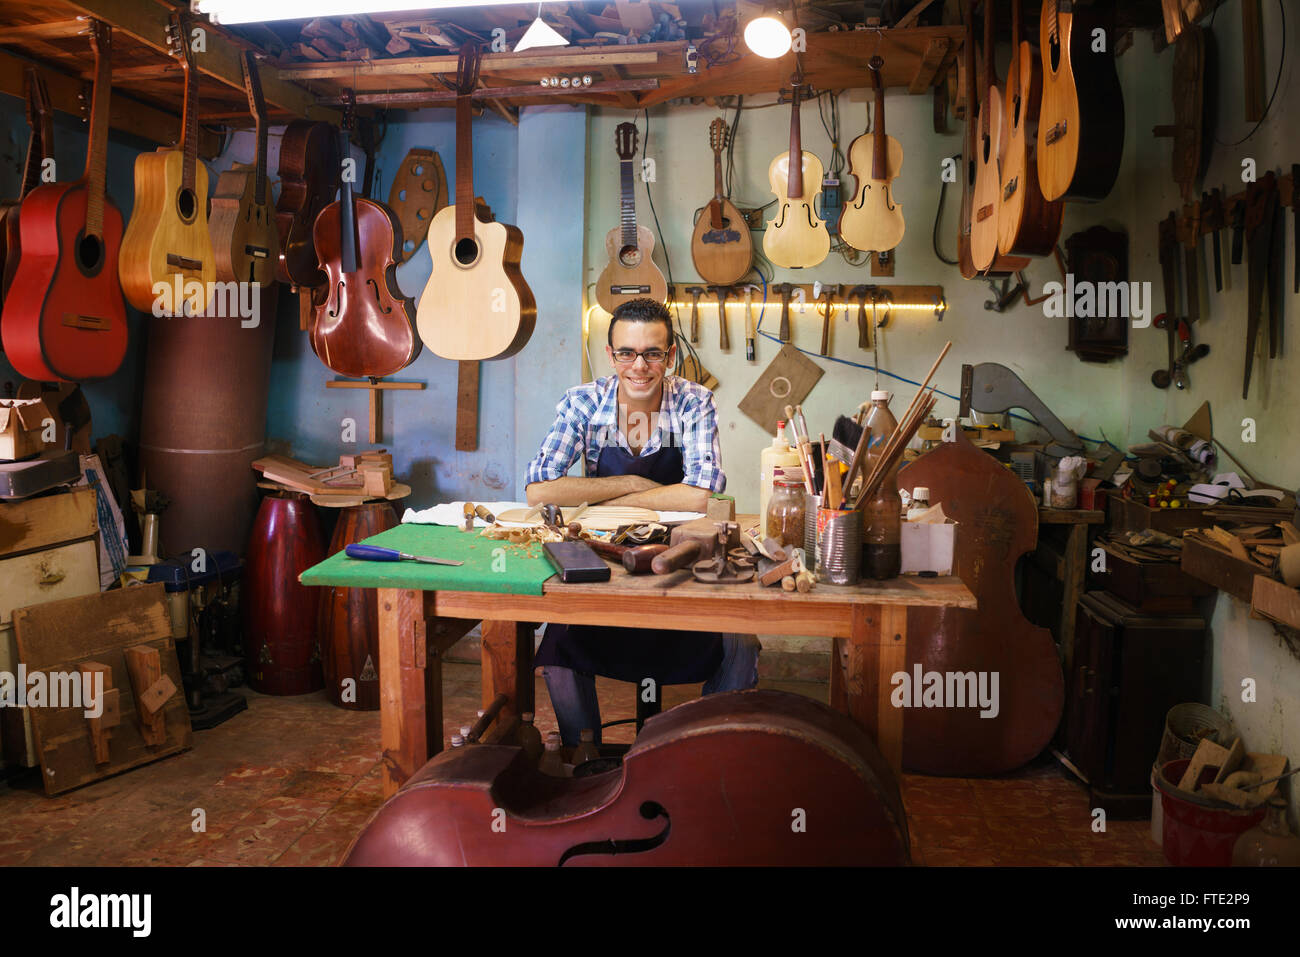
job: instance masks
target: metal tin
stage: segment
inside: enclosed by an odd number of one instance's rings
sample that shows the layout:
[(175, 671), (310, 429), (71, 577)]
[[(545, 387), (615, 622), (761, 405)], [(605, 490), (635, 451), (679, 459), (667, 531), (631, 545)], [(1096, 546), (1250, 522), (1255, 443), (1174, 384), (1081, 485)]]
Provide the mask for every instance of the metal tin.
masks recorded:
[(816, 527), (815, 573), (818, 581), (838, 585), (856, 584), (860, 579), (861, 543), (861, 516), (857, 510), (844, 511), (818, 507)]

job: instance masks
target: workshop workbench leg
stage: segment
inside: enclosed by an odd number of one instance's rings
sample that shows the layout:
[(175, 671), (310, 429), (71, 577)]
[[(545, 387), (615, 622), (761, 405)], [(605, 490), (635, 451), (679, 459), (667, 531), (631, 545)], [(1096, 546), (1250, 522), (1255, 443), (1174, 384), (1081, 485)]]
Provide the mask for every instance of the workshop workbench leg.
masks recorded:
[(891, 704), (892, 675), (906, 670), (907, 611), (905, 605), (868, 606), (853, 619), (852, 632), (848, 640), (848, 672), (844, 679), (849, 714), (863, 726), (873, 738), (886, 762), (901, 780), (903, 719), (903, 710)]
[[(427, 761), (430, 751), (426, 713), (425, 625), (423, 592), (416, 590), (378, 589), (379, 649), (381, 708), (381, 734), (384, 796), (389, 797)], [(440, 735), (433, 744), (436, 749), (441, 747)], [(436, 705), (441, 723), (441, 700)]]
[(484, 709), (500, 694), (505, 694), (508, 700), (500, 713), (504, 721), (535, 709), (535, 684), (533, 670), (535, 624), (522, 622), (484, 620), (482, 624), (481, 653), (482, 685), (482, 700)]
[(1073, 645), (1077, 603), (1083, 592), (1087, 561), (1088, 524), (1073, 524), (1070, 528), (1065, 550), (1062, 607), (1058, 633), (1063, 661), (1064, 675), (1073, 675)]
[(835, 637), (831, 639), (830, 669), (829, 682), (829, 703), (832, 708), (843, 713), (849, 713), (846, 694), (845, 681), (845, 671), (847, 664), (847, 639)]

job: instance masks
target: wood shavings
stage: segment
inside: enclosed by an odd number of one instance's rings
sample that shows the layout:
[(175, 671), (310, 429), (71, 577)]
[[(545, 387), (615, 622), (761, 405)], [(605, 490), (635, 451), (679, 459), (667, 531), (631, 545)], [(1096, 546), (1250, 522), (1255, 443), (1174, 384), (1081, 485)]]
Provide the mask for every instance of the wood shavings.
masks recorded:
[(497, 522), (480, 530), (480, 536), (490, 539), (504, 541), (517, 545), (528, 545), (536, 543), (557, 542), (564, 540), (564, 536), (557, 531), (545, 526), (533, 526), (522, 528), (501, 526)]

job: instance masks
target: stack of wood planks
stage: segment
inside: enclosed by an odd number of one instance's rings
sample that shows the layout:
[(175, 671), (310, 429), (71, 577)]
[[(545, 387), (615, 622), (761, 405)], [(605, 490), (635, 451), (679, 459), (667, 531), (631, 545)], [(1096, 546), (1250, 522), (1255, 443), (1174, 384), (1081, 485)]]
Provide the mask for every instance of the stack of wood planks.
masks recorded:
[[(1235, 525), (1228, 528), (1216, 524), (1208, 528), (1189, 529), (1184, 536), (1196, 536), (1212, 546), (1226, 552), (1243, 561), (1251, 561), (1270, 573), (1274, 570), (1282, 550), (1285, 546), (1300, 544), (1300, 533), (1290, 521), (1285, 520), (1272, 524), (1251, 524)], [(1216, 510), (1206, 512), (1207, 517), (1215, 517)], [(1258, 509), (1249, 509), (1252, 514)]]
[(346, 504), (355, 499), (389, 498), (405, 487), (394, 482), (392, 456), (383, 449), (374, 449), (359, 453), (342, 455), (338, 466), (315, 467), (282, 455), (265, 456), (253, 462), (252, 467), (263, 475), (264, 481), (291, 490), (308, 493), (314, 500), (336, 498), (340, 500), (337, 504)]

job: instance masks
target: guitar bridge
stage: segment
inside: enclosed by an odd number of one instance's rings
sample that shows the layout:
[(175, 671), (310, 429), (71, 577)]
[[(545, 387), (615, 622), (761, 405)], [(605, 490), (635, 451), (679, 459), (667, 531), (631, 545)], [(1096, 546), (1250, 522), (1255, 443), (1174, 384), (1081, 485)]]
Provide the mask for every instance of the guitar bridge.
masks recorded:
[(269, 258), (269, 250), (265, 247), (246, 245), (244, 251), (246, 255), (259, 259), (265, 259)]
[(727, 229), (721, 229), (717, 230), (708, 230), (703, 234), (702, 241), (705, 244), (726, 244), (740, 241), (740, 235), (738, 231)]
[(976, 220), (982, 222), (993, 216), (995, 209), (992, 204), (987, 204), (979, 208), (976, 215)]
[(610, 285), (610, 291), (612, 295), (624, 295), (649, 294), (651, 290), (649, 285)]
[(1066, 136), (1067, 132), (1067, 121), (1060, 121), (1049, 128), (1045, 138), (1045, 143), (1050, 146)]
[(197, 271), (201, 271), (203, 267), (202, 261), (181, 256), (177, 254), (169, 253), (167, 256), (167, 264), (184, 270)]
[(1014, 195), (1018, 188), (1018, 177), (1014, 177), (1005, 185), (1003, 193), (1003, 201), (1009, 200)]
[(64, 313), (61, 318), (61, 322), (64, 326), (92, 331), (107, 331), (111, 326), (111, 319), (104, 317), (88, 316), (71, 313)]

